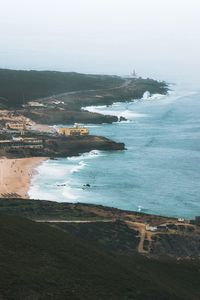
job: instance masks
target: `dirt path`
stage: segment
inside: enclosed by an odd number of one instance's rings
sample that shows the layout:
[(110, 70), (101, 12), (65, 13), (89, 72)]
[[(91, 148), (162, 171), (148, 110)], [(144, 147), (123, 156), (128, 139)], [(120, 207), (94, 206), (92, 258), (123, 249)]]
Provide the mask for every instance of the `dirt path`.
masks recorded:
[(34, 220), (35, 222), (42, 223), (111, 223), (115, 221), (116, 220), (111, 219), (111, 220), (104, 219), (100, 220), (102, 219), (98, 220)]
[(37, 99), (39, 100), (43, 100), (43, 101), (51, 99), (52, 97), (57, 98), (70, 96), (78, 94), (76, 95), (78, 95), (82, 93), (99, 93), (108, 91), (115, 90), (128, 87), (132, 82), (132, 79), (130, 78), (126, 79), (124, 79), (124, 81), (121, 85), (105, 88), (94, 89), (84, 90), (73, 91), (57, 94), (50, 96), (42, 98)]
[(133, 222), (127, 221), (129, 222), (126, 222), (129, 227), (129, 228), (133, 228), (135, 230), (139, 231), (140, 237), (140, 241), (138, 245), (138, 252), (141, 253), (148, 253), (148, 251), (144, 250), (144, 242), (146, 235), (146, 231), (145, 224), (137, 222)]
[(141, 253), (146, 253), (149, 251), (144, 250), (144, 243), (146, 231), (145, 229), (141, 229), (140, 234), (140, 241), (138, 247), (138, 252)]

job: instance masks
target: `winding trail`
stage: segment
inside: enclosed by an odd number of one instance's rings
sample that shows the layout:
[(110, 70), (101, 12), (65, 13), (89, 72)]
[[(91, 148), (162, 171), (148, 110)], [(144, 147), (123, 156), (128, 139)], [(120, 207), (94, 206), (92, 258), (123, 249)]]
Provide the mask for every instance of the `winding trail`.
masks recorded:
[(148, 253), (148, 251), (144, 250), (144, 242), (146, 235), (146, 231), (145, 227), (146, 225), (142, 223), (136, 222), (126, 221), (128, 222), (126, 222), (130, 229), (131, 228), (135, 230), (138, 230), (139, 231), (140, 239), (138, 246), (138, 252), (142, 254), (143, 253)]
[(144, 243), (146, 231), (143, 227), (143, 229), (141, 229), (140, 234), (140, 241), (138, 247), (138, 252), (141, 253), (146, 253), (149, 251), (144, 250)]

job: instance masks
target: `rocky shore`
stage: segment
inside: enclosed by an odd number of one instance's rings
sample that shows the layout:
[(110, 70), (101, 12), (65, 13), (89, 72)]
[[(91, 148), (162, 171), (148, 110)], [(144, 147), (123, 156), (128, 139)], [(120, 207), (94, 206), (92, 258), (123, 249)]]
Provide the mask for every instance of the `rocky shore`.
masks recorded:
[(41, 148), (28, 148), (22, 147), (18, 148), (14, 146), (10, 145), (8, 147), (4, 147), (0, 148), (0, 156), (3, 156), (9, 158), (37, 157), (64, 157), (75, 156), (85, 152), (88, 152), (92, 150), (101, 150), (108, 151), (125, 150), (125, 147), (124, 143), (115, 142), (107, 138), (100, 136), (94, 136), (90, 135), (86, 136), (69, 136), (67, 137), (55, 135), (41, 134), (40, 135), (36, 134), (29, 134), (33, 138), (41, 140)]
[[(84, 123), (85, 124), (91, 123), (92, 124), (112, 123), (118, 121), (117, 116), (104, 115), (83, 110), (82, 107), (94, 105), (111, 105), (115, 102), (120, 102), (133, 101), (136, 99), (141, 99), (146, 91), (148, 91), (150, 96), (155, 93), (160, 94), (166, 94), (168, 90), (168, 85), (164, 82), (160, 82), (151, 79), (133, 78), (121, 78), (121, 81), (115, 86), (106, 87), (99, 89), (86, 90), (63, 93), (48, 97), (35, 100), (35, 106), (27, 106), (18, 112), (22, 114), (36, 122), (49, 125), (62, 124)], [(121, 117), (120, 121), (126, 120), (125, 118)]]
[[(106, 123), (110, 124), (118, 121), (118, 117), (109, 115), (104, 115), (97, 113), (93, 113), (88, 111), (80, 110), (81, 109), (74, 110), (63, 108), (62, 110), (60, 109), (45, 108), (47, 109), (36, 108), (38, 109), (20, 110), (19, 113), (29, 118), (35, 122), (38, 123), (50, 125), (61, 124), (70, 124), (70, 125), (75, 123), (88, 124), (99, 124)], [(121, 120), (126, 120), (125, 118), (121, 118)]]

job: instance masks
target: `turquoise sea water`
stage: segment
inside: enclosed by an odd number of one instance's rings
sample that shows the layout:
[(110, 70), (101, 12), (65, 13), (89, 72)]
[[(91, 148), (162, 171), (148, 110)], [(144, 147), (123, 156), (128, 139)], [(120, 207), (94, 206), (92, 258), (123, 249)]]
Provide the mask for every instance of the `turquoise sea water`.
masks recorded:
[[(90, 107), (89, 110), (110, 114), (127, 116), (128, 121), (106, 125), (89, 125), (90, 134), (103, 135), (116, 141), (125, 142), (127, 151), (108, 152), (93, 151), (77, 157), (47, 161), (37, 168), (38, 173), (34, 176), (29, 193), (31, 198), (71, 202), (83, 202), (106, 205), (124, 209), (164, 215), (191, 218), (200, 214), (200, 92), (195, 90), (185, 90), (181, 88), (173, 87), (174, 91), (165, 96), (155, 95), (149, 99), (147, 94), (142, 100), (128, 103), (119, 103), (109, 107)], [(83, 185), (90, 184), (89, 188)]]

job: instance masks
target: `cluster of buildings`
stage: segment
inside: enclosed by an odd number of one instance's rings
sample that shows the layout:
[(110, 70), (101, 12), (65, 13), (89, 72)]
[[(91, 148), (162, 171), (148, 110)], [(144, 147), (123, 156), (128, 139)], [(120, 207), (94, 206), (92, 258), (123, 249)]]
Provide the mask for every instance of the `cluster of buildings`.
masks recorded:
[[(85, 136), (89, 134), (89, 132), (88, 128), (84, 127), (79, 126), (81, 125), (76, 124), (75, 127), (62, 127), (57, 129), (58, 134), (64, 136)], [(7, 130), (20, 131), (21, 133), (29, 129), (31, 124), (25, 122), (19, 123), (14, 123), (10, 122), (5, 124), (5, 129)]]
[[(7, 149), (11, 150), (24, 149), (40, 149), (44, 148), (44, 142), (41, 135), (31, 137), (27, 137), (25, 133), (29, 131), (29, 136), (30, 136), (30, 131), (33, 127), (33, 122), (29, 119), (21, 115), (18, 115), (13, 112), (7, 111), (1, 111), (0, 116), (0, 120), (2, 131), (2, 139), (0, 139), (0, 149)], [(59, 128), (55, 134), (59, 136), (85, 136), (89, 134), (88, 128), (82, 127), (76, 123), (75, 126), (70, 128), (65, 127)]]
[(25, 149), (43, 149), (44, 145), (43, 144), (43, 140), (38, 138), (27, 138), (17, 137), (10, 140), (0, 140), (0, 149), (4, 149), (9, 148), (10, 150)]
[(175, 229), (179, 228), (184, 228), (184, 226), (187, 226), (190, 230), (192, 225), (200, 226), (200, 216), (196, 216), (195, 219), (190, 220), (186, 220), (183, 218), (179, 218), (175, 221), (174, 219), (174, 222), (162, 223), (160, 223), (156, 224), (155, 222), (152, 224), (146, 224), (145, 228), (147, 230), (145, 231), (155, 232), (166, 231)]
[[(28, 118), (24, 117), (23, 115), (19, 115), (14, 112), (9, 111), (5, 110), (0, 112), (0, 119), (1, 127), (6, 131), (13, 131), (21, 132), (21, 135), (26, 131), (31, 129), (31, 126), (33, 126), (33, 122)], [(82, 127), (77, 124), (76, 123), (74, 127), (63, 127), (58, 129), (57, 132), (59, 135), (66, 136), (84, 136), (89, 134), (89, 132), (88, 128)], [(38, 105), (42, 103), (33, 102), (29, 102), (29, 105)]]
[(9, 111), (5, 110), (0, 112), (0, 122), (1, 128), (7, 131), (11, 130), (12, 131), (24, 131), (31, 127), (33, 124), (33, 123), (30, 119), (25, 117), (25, 116), (17, 114), (13, 111)]
[(23, 131), (27, 129), (27, 125), (23, 122), (24, 123), (12, 123), (10, 122), (5, 124), (5, 128), (9, 130), (16, 130)]

